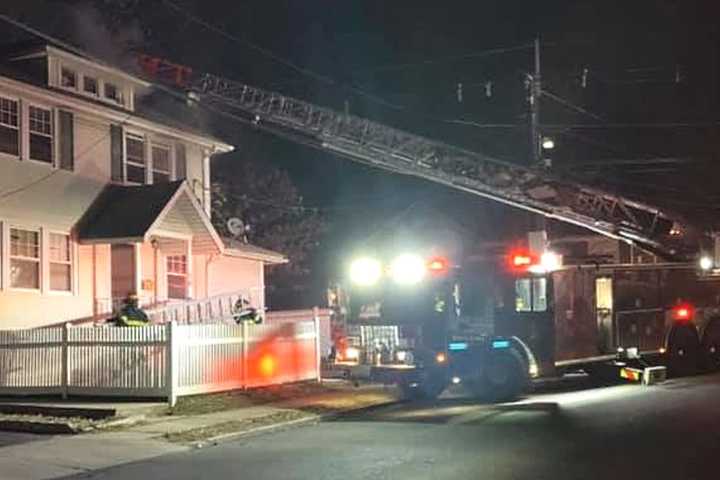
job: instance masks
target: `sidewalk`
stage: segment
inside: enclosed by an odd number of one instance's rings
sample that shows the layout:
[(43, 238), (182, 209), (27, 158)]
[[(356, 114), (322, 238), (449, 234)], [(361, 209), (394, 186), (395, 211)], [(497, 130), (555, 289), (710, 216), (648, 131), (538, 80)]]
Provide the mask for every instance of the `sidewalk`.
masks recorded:
[(81, 473), (177, 452), (185, 451), (242, 435), (258, 433), (265, 430), (318, 421), (330, 415), (391, 403), (397, 401), (396, 392), (391, 388), (375, 385), (355, 387), (343, 382), (333, 382), (317, 393), (293, 397), (294, 390), (287, 392), (280, 387), (273, 391), (252, 392), (248, 395), (237, 392), (197, 397), (179, 403), (172, 415), (148, 415), (132, 425), (119, 427), (114, 431), (100, 431), (72, 436), (54, 436), (35, 441), (0, 448), (0, 477), (4, 480), (46, 479)]

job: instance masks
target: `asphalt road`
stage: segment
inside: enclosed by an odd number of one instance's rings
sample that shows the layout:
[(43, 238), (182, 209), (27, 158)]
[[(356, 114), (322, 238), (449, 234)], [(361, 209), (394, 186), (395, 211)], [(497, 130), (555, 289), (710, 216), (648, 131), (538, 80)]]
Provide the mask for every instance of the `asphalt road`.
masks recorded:
[(481, 405), (464, 398), (451, 398), (424, 405), (398, 405), (318, 424), (233, 441), (180, 454), (170, 455), (139, 463), (120, 466), (75, 478), (139, 480), (230, 479), (341, 479), (534, 479), (714, 479), (720, 477), (720, 375), (671, 380), (662, 386), (644, 387), (629, 385), (532, 395), (520, 402), (495, 406)]

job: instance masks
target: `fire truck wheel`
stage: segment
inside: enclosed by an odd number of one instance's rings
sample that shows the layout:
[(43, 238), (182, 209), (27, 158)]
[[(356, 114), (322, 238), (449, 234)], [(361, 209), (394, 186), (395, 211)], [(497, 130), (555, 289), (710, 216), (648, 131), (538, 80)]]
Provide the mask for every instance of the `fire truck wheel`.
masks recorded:
[(501, 351), (494, 352), (489, 356), (482, 380), (483, 385), (481, 389), (484, 397), (490, 401), (497, 402), (508, 401), (517, 398), (527, 387), (529, 383), (528, 368), (526, 363), (521, 354), (513, 349), (509, 349)]
[(720, 317), (713, 317), (705, 327), (702, 334), (701, 344), (705, 369), (709, 371), (716, 371), (720, 370)]
[(438, 372), (431, 372), (429, 373), (424, 373), (417, 379), (403, 381), (399, 384), (402, 393), (403, 399), (411, 401), (435, 399), (444, 391), (447, 386), (444, 373)]
[(700, 364), (702, 349), (697, 329), (694, 324), (677, 324), (672, 327), (668, 333), (666, 341), (666, 361), (669, 375), (674, 376), (684, 376), (697, 374)]

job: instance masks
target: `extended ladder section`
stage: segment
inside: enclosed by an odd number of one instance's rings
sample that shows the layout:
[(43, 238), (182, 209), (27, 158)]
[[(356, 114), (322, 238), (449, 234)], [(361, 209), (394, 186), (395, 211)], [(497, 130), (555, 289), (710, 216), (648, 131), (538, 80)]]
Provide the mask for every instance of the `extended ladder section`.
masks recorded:
[(187, 89), (198, 103), (218, 112), (253, 124), (258, 127), (378, 168), (406, 175), (411, 175), (484, 197), (522, 209), (583, 227), (611, 237), (628, 241), (666, 257), (674, 257), (675, 251), (664, 242), (675, 221), (658, 208), (556, 177), (546, 171), (521, 166), (420, 136), (352, 115), (341, 113), (314, 104), (210, 74), (197, 74), (188, 68), (150, 57), (142, 57), (141, 66), (154, 77)]

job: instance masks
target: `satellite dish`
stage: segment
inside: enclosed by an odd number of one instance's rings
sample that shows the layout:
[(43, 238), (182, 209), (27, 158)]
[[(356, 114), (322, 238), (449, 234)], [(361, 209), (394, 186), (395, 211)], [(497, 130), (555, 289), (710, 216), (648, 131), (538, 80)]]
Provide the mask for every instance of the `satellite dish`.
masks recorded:
[(242, 236), (245, 232), (245, 224), (241, 219), (236, 217), (232, 217), (227, 220), (226, 225), (227, 229), (234, 237), (238, 237)]

